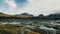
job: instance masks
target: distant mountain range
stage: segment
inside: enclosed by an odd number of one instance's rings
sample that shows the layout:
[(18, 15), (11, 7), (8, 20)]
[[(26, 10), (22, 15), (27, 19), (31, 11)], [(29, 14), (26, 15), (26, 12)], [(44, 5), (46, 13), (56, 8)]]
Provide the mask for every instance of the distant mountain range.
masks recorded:
[(56, 14), (51, 14), (47, 16), (45, 16), (42, 14), (38, 15), (40, 16), (35, 16), (31, 14), (25, 13), (12, 15), (1, 13), (0, 12), (0, 17), (7, 17), (11, 18), (9, 17), (18, 18), (26, 18), (31, 19), (29, 18), (34, 19), (60, 19), (60, 13)]

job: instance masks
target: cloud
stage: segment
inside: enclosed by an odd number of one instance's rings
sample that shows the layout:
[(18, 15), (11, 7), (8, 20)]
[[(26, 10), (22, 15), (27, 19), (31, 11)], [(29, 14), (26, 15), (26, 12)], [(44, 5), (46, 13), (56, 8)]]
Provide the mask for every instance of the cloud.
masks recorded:
[(55, 13), (55, 11), (58, 12), (55, 10), (60, 10), (60, 0), (28, 0), (28, 5), (25, 7), (21, 9), (18, 9), (22, 12), (26, 12), (31, 13), (35, 15), (41, 14), (48, 15), (52, 13)]
[[(5, 3), (8, 4), (10, 6), (8, 9), (5, 9), (5, 13), (8, 13), (9, 12), (10, 14), (16, 14), (16, 13), (19, 13), (19, 14), (24, 12), (30, 13), (34, 15), (44, 14), (44, 15), (48, 15), (52, 13), (56, 13), (57, 12), (57, 13), (60, 13), (58, 10), (60, 10), (60, 0), (26, 0), (27, 1), (27, 4), (25, 6), (22, 5), (22, 3), (26, 3), (25, 1), (22, 1), (22, 0), (5, 0)], [(21, 6), (22, 6), (22, 9)], [(17, 6), (17, 5), (19, 5)], [(21, 2), (22, 1), (22, 2)], [(16, 8), (17, 7), (17, 8)]]
[(5, 4), (6, 2), (10, 7), (15, 8), (16, 8), (16, 4), (14, 0), (5, 0)]

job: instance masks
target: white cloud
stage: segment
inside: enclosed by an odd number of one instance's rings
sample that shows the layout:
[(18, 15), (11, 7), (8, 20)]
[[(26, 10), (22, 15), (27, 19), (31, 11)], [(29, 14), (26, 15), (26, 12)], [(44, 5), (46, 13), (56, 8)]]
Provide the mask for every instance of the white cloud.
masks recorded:
[(47, 15), (53, 13), (55, 13), (55, 10), (60, 10), (60, 0), (28, 0), (28, 5), (25, 7), (19, 10), (23, 12), (25, 12), (23, 11), (34, 14), (35, 15), (42, 14)]
[(16, 8), (16, 4), (14, 0), (5, 0), (5, 4), (6, 3), (12, 8)]
[[(18, 9), (14, 7), (16, 7), (15, 1), (14, 3), (14, 0), (6, 0), (6, 2), (9, 6), (13, 7), (6, 11), (12, 10), (9, 12), (14, 14), (17, 12), (18, 13), (20, 13), (27, 12), (35, 15), (42, 14), (46, 15), (57, 12), (56, 10), (60, 10), (60, 0), (28, 0), (28, 2), (27, 6), (24, 7), (19, 9), (18, 7)], [(14, 10), (17, 9), (16, 11)], [(13, 12), (11, 12), (11, 11), (12, 11)], [(15, 12), (14, 12), (14, 11), (15, 11)]]

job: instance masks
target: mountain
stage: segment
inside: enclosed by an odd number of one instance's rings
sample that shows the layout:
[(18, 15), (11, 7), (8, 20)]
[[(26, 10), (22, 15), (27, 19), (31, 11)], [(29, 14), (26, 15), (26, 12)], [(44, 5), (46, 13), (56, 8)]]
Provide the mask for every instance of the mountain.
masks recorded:
[(10, 17), (12, 15), (1, 13), (0, 11), (0, 17)]
[(41, 14), (40, 13), (39, 17), (43, 17), (45, 15)]
[(0, 17), (1, 19), (5, 17), (5, 18), (9, 19), (8, 18), (12, 19), (13, 18), (14, 19), (19, 18), (17, 19), (22, 18), (33, 19), (43, 19), (41, 20), (46, 19), (60, 19), (60, 13), (56, 14), (51, 14), (47, 16), (45, 16), (42, 14), (38, 15), (40, 16), (35, 16), (31, 14), (25, 13), (13, 15), (2, 13), (0, 11)]
[(48, 17), (53, 18), (60, 18), (60, 13), (56, 14), (52, 14), (48, 15)]
[(16, 17), (25, 18), (30, 17), (34, 17), (32, 14), (24, 13), (20, 14), (13, 15)]

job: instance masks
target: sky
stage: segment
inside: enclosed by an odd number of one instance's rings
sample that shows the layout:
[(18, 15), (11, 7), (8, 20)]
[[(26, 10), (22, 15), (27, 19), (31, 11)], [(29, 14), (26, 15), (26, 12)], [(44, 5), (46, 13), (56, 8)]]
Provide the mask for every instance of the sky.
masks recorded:
[(35, 15), (36, 16), (40, 14), (49, 15), (49, 14), (60, 13), (60, 0), (0, 0), (0, 12), (6, 13), (9, 14), (13, 14), (11, 15), (16, 14), (20, 14), (25, 12), (31, 14)]

